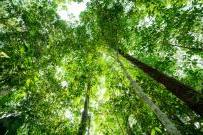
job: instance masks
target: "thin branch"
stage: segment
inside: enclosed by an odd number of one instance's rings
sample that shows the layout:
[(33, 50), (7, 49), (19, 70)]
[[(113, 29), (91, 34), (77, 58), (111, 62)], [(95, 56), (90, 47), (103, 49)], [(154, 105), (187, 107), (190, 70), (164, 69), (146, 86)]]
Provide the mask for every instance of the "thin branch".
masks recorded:
[(203, 50), (203, 48), (199, 48), (189, 47), (184, 46), (174, 45), (170, 44), (170, 46), (173, 46), (186, 49), (189, 50), (198, 52), (202, 52)]
[(121, 125), (119, 121), (116, 113), (115, 112), (116, 119), (119, 126), (123, 134), (124, 135), (125, 135), (124, 130)]

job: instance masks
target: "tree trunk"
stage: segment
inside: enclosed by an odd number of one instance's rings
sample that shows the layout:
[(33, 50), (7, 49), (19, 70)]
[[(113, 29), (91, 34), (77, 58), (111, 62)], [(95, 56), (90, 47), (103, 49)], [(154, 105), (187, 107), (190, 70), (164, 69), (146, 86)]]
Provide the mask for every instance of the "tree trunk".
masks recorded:
[(134, 89), (135, 94), (145, 103), (146, 103), (155, 114), (160, 121), (164, 126), (169, 134), (172, 135), (181, 135), (181, 134), (177, 129), (173, 123), (169, 120), (166, 114), (161, 111), (157, 105), (153, 103), (143, 91), (141, 87), (140, 88), (138, 84), (137, 86), (137, 84), (132, 78), (124, 67), (120, 60), (118, 59), (119, 64), (120, 62), (121, 67), (127, 78), (128, 78), (132, 85)]
[(127, 135), (134, 135), (133, 131), (130, 126), (129, 119), (128, 121), (129, 116), (128, 115), (125, 119), (126, 124), (125, 122), (126, 126), (126, 131)]
[(88, 114), (89, 102), (89, 98), (90, 84), (88, 83), (87, 85), (86, 94), (84, 106), (84, 111), (83, 109), (82, 115), (81, 122), (79, 126), (78, 135), (84, 135), (85, 133), (88, 122)]
[(87, 135), (90, 135), (90, 131), (91, 121), (91, 117), (92, 116), (88, 115), (88, 130)]
[(17, 134), (17, 130), (21, 125), (22, 127), (23, 120), (21, 116), (17, 114), (8, 114), (10, 115), (0, 118), (0, 135), (6, 135), (4, 134), (9, 135), (15, 135)]
[(135, 58), (129, 55), (124, 53), (122, 50), (118, 50), (119, 54), (121, 55), (133, 64), (142, 70), (151, 77), (158, 82), (162, 84), (170, 91), (174, 94), (180, 99), (188, 105), (193, 111), (202, 116), (203, 116), (203, 101), (200, 99), (198, 102), (195, 98), (201, 95), (201, 94), (197, 92), (188, 86), (185, 85), (179, 81), (175, 79), (164, 74), (156, 69), (153, 68), (149, 66), (144, 63), (143, 63)]

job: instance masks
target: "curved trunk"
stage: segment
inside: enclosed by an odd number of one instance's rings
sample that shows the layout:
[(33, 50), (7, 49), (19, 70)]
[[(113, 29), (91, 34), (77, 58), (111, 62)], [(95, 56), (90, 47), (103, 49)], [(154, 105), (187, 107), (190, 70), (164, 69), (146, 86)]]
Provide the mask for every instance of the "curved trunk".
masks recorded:
[(129, 61), (134, 65), (141, 69), (142, 70), (151, 77), (158, 82), (162, 84), (170, 91), (174, 94), (180, 99), (188, 105), (193, 111), (202, 116), (203, 116), (203, 101), (200, 99), (199, 101), (195, 100), (196, 97), (201, 95), (201, 94), (197, 92), (188, 86), (185, 85), (179, 81), (175, 79), (164, 74), (156, 69), (153, 68), (149, 66), (144, 63), (143, 63), (135, 58), (129, 55), (124, 53), (122, 50), (118, 50), (118, 53), (128, 60)]
[(158, 106), (151, 101), (147, 95), (143, 92), (142, 88), (138, 85), (137, 84), (132, 78), (124, 67), (120, 60), (118, 59), (119, 64), (120, 62), (121, 67), (127, 78), (128, 78), (132, 85), (134, 89), (135, 94), (145, 103), (146, 103), (155, 114), (160, 121), (164, 126), (169, 134), (172, 135), (181, 135), (181, 134), (177, 129), (173, 123), (168, 119), (167, 115), (160, 110)]

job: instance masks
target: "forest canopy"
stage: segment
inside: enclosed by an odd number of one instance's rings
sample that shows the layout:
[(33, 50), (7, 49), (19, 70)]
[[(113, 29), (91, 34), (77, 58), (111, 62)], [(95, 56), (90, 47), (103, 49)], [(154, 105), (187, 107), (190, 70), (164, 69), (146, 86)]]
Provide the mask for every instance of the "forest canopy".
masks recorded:
[(203, 135), (203, 0), (197, 0), (75, 0), (0, 0), (0, 134), (5, 135), (83, 135), (180, 135)]

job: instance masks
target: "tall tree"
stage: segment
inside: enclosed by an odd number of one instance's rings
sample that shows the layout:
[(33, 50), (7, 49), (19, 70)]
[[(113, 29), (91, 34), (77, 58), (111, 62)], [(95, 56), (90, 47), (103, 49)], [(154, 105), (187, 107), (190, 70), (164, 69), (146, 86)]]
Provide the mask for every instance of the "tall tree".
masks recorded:
[(135, 93), (140, 99), (141, 100), (147, 104), (153, 111), (155, 113), (157, 117), (165, 127), (168, 133), (172, 135), (181, 135), (181, 134), (177, 129), (175, 125), (170, 121), (166, 114), (161, 111), (158, 106), (153, 103), (147, 96), (143, 91), (141, 87), (137, 85), (137, 83), (132, 78), (124, 67), (123, 63), (117, 58), (117, 60), (120, 64), (121, 68), (122, 68), (124, 73), (131, 83), (131, 84), (133, 87)]
[(88, 82), (86, 90), (86, 94), (85, 99), (84, 106), (81, 119), (81, 123), (80, 123), (78, 131), (78, 135), (84, 135), (86, 133), (88, 125), (89, 118), (88, 114), (89, 116), (88, 112), (89, 106), (89, 100), (90, 92), (91, 86), (90, 88), (91, 84), (89, 83)]
[(133, 64), (138, 67), (142, 70), (147, 74), (158, 82), (162, 84), (169, 90), (173, 93), (179, 98), (183, 101), (193, 110), (198, 114), (202, 116), (203, 116), (203, 100), (200, 98), (197, 97), (201, 97), (201, 94), (197, 92), (193, 89), (188, 86), (187, 86), (175, 79), (164, 74), (156, 69), (153, 68), (140, 61), (129, 55), (125, 53), (121, 50), (119, 48), (118, 53), (121, 55)]

